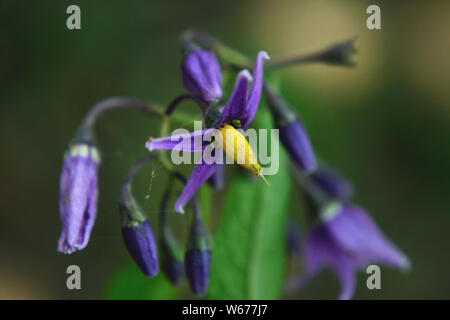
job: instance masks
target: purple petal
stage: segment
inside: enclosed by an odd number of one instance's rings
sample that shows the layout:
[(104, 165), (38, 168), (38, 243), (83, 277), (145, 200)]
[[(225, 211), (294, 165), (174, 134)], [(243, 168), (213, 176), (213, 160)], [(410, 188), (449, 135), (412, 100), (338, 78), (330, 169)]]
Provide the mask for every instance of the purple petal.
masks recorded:
[(189, 201), (202, 184), (206, 181), (212, 176), (216, 169), (216, 164), (210, 164), (203, 163), (195, 165), (195, 166), (180, 196), (177, 200), (175, 204), (175, 210), (180, 213), (184, 213), (183, 208), (185, 204)]
[(375, 223), (363, 209), (355, 206), (348, 205), (344, 205), (341, 212), (327, 222), (326, 225), (332, 236), (339, 245), (345, 250), (352, 253), (358, 261), (361, 266), (376, 262), (380, 262), (392, 266), (400, 268), (408, 268), (410, 265), (408, 258), (387, 239)]
[(154, 139), (150, 139), (146, 142), (145, 146), (149, 151), (158, 150), (175, 150), (191, 152), (202, 152), (204, 148), (209, 142), (206, 138), (211, 136), (212, 129), (205, 129), (192, 132)]
[(242, 70), (238, 75), (233, 89), (230, 97), (227, 103), (223, 109), (221, 117), (215, 126), (218, 127), (224, 123), (230, 121), (239, 119), (245, 114), (247, 97), (248, 84), (251, 79), (251, 76), (248, 70)]
[(253, 72), (253, 79), (250, 90), (244, 118), (241, 120), (243, 129), (247, 128), (252, 121), (257, 111), (259, 105), (261, 94), (263, 82), (263, 65), (265, 60), (270, 58), (268, 54), (264, 51), (260, 51), (257, 56)]
[(193, 50), (186, 56), (181, 65), (183, 82), (186, 88), (194, 94), (206, 102), (211, 103), (218, 101), (222, 95), (221, 80), (222, 82), (221, 68), (216, 56), (213, 52), (205, 50)]
[(348, 300), (352, 298), (354, 294), (356, 288), (357, 274), (357, 269), (355, 265), (351, 260), (347, 258), (347, 260), (342, 260), (338, 263), (336, 263), (332, 269), (339, 281), (340, 285), (340, 292), (338, 298), (340, 300)]

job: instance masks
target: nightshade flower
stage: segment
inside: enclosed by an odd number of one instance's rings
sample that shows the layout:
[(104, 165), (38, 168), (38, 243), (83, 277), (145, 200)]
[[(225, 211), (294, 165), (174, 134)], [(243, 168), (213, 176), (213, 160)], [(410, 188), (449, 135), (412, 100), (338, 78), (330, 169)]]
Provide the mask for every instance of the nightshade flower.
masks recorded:
[(285, 101), (283, 97), (277, 94), (267, 83), (264, 87), (267, 97), (268, 104), (273, 115), (276, 125), (279, 129), (280, 139), (294, 163), (298, 165), (302, 169), (307, 172), (313, 172), (317, 167), (317, 161), (307, 132), (303, 124), (291, 106)]
[(215, 53), (207, 50), (196, 49), (189, 52), (184, 59), (181, 66), (183, 82), (186, 88), (202, 100), (208, 103), (213, 103), (219, 101), (222, 96), (222, 89), (221, 85), (222, 81), (222, 77), (220, 65)]
[(90, 143), (81, 141), (71, 143), (65, 155), (60, 178), (60, 193), (59, 197), (60, 217), (62, 224), (62, 229), (60, 237), (58, 241), (58, 251), (69, 254), (75, 251), (85, 248), (89, 240), (91, 232), (96, 218), (97, 210), (98, 188), (98, 170), (100, 162), (100, 157), (99, 152), (96, 146)]
[(353, 205), (349, 205), (333, 202), (325, 207), (321, 214), (321, 222), (310, 230), (304, 245), (305, 272), (298, 278), (291, 283), (291, 287), (301, 286), (315, 275), (324, 267), (329, 267), (339, 280), (341, 289), (338, 299), (350, 299), (355, 291), (357, 270), (373, 263), (379, 263), (406, 270), (410, 265), (408, 258), (387, 239), (375, 223), (363, 209)]
[[(262, 176), (262, 169), (252, 151), (247, 141), (244, 137), (236, 128), (246, 129), (250, 124), (256, 114), (260, 100), (263, 81), (263, 66), (264, 60), (270, 58), (264, 50), (258, 53), (253, 71), (253, 79), (249, 90), (248, 87), (252, 77), (247, 70), (243, 70), (238, 74), (234, 88), (228, 101), (221, 113), (216, 109), (208, 108), (209, 112), (205, 117), (209, 128), (203, 130), (195, 131), (189, 134), (152, 139), (146, 142), (146, 147), (151, 151), (157, 149), (174, 149), (192, 152), (204, 150), (207, 144), (191, 144), (191, 140), (195, 141), (196, 136), (206, 136), (212, 132), (217, 131), (221, 133), (222, 139), (218, 139), (215, 135), (216, 141), (226, 154), (236, 161), (241, 153), (245, 153), (244, 163), (238, 163), (256, 175)], [(183, 207), (191, 198), (202, 184), (210, 178), (215, 173), (218, 164), (214, 163), (209, 164), (204, 161), (196, 165), (183, 190), (180, 196), (175, 203), (175, 211), (183, 213)], [(237, 146), (233, 143), (237, 141)]]

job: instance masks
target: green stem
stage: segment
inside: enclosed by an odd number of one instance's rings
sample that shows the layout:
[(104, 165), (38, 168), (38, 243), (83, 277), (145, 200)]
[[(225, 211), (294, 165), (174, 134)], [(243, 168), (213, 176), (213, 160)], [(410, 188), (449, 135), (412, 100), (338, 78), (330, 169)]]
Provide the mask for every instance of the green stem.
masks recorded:
[(129, 108), (139, 110), (143, 112), (148, 114), (157, 113), (157, 109), (156, 104), (152, 103), (148, 103), (134, 99), (125, 97), (113, 97), (102, 100), (93, 106), (85, 117), (80, 126), (76, 135), (78, 139), (88, 140), (89, 141), (93, 140), (93, 131), (95, 123), (100, 114), (101, 114), (105, 111), (116, 108)]
[(225, 45), (213, 37), (206, 33), (199, 30), (189, 29), (182, 34), (182, 40), (183, 46), (187, 49), (194, 47), (196, 42), (202, 47), (216, 52), (220, 59), (229, 64), (240, 67), (245, 66), (251, 66), (252, 62), (249, 58), (238, 51), (230, 47)]

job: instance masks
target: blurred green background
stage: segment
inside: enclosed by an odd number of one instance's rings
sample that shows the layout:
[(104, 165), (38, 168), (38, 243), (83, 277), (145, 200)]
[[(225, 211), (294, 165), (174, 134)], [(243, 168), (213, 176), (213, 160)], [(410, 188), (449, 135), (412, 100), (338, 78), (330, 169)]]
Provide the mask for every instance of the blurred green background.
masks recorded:
[[(127, 167), (138, 157), (146, 154), (143, 145), (148, 136), (157, 134), (158, 122), (134, 112), (114, 110), (102, 117), (97, 126), (103, 158), (101, 171), (99, 213), (89, 246), (84, 251), (68, 256), (56, 253), (56, 241), (59, 235), (58, 184), (62, 155), (79, 122), (92, 104), (105, 97), (121, 95), (168, 103), (175, 95), (184, 92), (179, 71), (180, 54), (179, 35), (185, 28), (196, 27), (206, 31), (252, 57), (262, 48), (272, 56), (321, 47), (357, 35), (357, 68), (310, 65), (297, 66), (275, 72), (283, 77), (283, 91), (305, 122), (317, 153), (338, 168), (355, 183), (357, 190), (355, 200), (370, 211), (383, 230), (411, 259), (414, 268), (407, 274), (382, 268), (382, 290), (370, 291), (365, 288), (365, 276), (361, 273), (355, 298), (366, 299), (450, 298), (448, 271), (450, 264), (449, 210), (450, 172), (450, 63), (450, 2), (446, 1), (321, 1), (63, 1), (1, 1), (0, 5), (0, 148), (1, 208), (0, 221), (0, 298), (54, 298), (71, 299), (101, 297), (109, 277), (120, 266), (127, 255), (121, 240), (117, 205), (118, 191)], [(156, 176), (149, 191), (152, 168), (148, 167), (137, 179), (138, 197), (154, 222), (163, 177)], [(297, 294), (285, 298), (336, 298), (338, 283), (328, 272), (323, 272)], [(69, 291), (66, 287), (66, 266), (77, 263), (82, 269), (82, 290)], [(371, 31), (366, 28), (366, 8), (370, 3), (381, 6), (382, 30)], [(66, 27), (66, 7), (75, 3), (81, 7), (82, 30), (69, 31)], [(293, 200), (292, 209), (299, 205)]]

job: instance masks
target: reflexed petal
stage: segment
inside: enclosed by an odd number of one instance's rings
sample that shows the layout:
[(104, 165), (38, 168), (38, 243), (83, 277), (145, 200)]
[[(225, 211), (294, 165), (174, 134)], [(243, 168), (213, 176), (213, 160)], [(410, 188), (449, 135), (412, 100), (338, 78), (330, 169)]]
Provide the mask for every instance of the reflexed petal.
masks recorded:
[(251, 76), (248, 70), (243, 70), (238, 74), (234, 88), (228, 101), (224, 108), (223, 108), (221, 117), (216, 125), (217, 128), (224, 123), (234, 120), (239, 119), (243, 116), (246, 110), (247, 92), (248, 88), (248, 84), (251, 79)]
[(154, 139), (150, 139), (146, 142), (145, 146), (149, 151), (158, 150), (175, 150), (191, 152), (202, 152), (204, 148), (210, 141), (203, 141), (205, 137), (210, 137), (213, 129), (205, 129), (192, 132)]
[(338, 264), (336, 259), (336, 264), (332, 268), (332, 269), (339, 281), (340, 285), (340, 292), (338, 298), (340, 300), (348, 300), (352, 298), (354, 294), (356, 288), (357, 274), (357, 270), (355, 265), (349, 257), (344, 257), (346, 258), (340, 260)]
[(192, 197), (202, 184), (206, 181), (212, 176), (216, 169), (216, 163), (210, 164), (202, 163), (196, 165), (193, 170), (180, 196), (177, 200), (175, 204), (175, 210), (180, 213), (183, 213), (183, 207)]
[(270, 58), (268, 54), (264, 51), (260, 51), (257, 56), (253, 72), (253, 79), (250, 90), (246, 107), (245, 115), (241, 120), (243, 129), (247, 128), (252, 121), (257, 111), (259, 105), (261, 94), (263, 82), (263, 65), (265, 60)]

